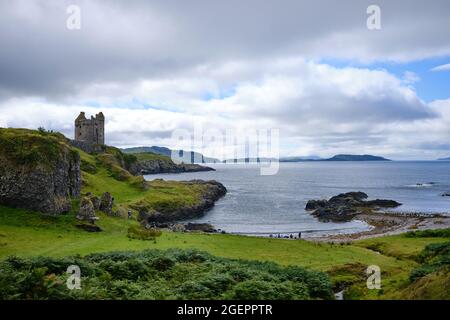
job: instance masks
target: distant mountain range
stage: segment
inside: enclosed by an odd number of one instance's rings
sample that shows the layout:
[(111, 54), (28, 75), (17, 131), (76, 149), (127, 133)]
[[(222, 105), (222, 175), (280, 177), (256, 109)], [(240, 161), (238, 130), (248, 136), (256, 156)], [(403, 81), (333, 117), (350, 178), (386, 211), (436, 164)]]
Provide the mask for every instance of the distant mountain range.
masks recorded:
[[(185, 160), (185, 163), (218, 163), (222, 162), (218, 159), (209, 157), (206, 157), (202, 154), (197, 152), (181, 150), (179, 153), (180, 157), (186, 157), (186, 159), (190, 159), (190, 162)], [(153, 146), (150, 147), (146, 146), (142, 146), (140, 147), (126, 148), (122, 149), (123, 152), (128, 153), (135, 153), (150, 152), (166, 156), (171, 157), (172, 151), (171, 149), (165, 147)]]
[[(329, 158), (322, 158), (318, 156), (304, 156), (282, 157), (278, 160), (281, 162), (297, 162), (320, 161), (392, 161), (383, 157), (370, 155), (361, 155), (339, 154)], [(216, 158), (207, 157), (202, 154), (197, 152), (180, 150), (180, 157), (184, 156), (188, 159), (190, 159), (190, 163), (224, 163), (222, 162), (231, 163), (255, 163), (275, 161), (275, 158), (249, 158), (229, 159), (222, 161)], [(125, 148), (121, 150), (126, 153), (135, 153), (150, 152), (166, 156), (171, 157), (172, 150), (165, 147), (153, 146), (151, 147), (143, 146), (141, 147)], [(450, 160), (449, 158), (439, 160)], [(185, 161), (185, 163), (189, 163), (189, 161)]]
[(450, 161), (450, 157), (446, 158), (441, 158), (437, 160), (439, 161)]

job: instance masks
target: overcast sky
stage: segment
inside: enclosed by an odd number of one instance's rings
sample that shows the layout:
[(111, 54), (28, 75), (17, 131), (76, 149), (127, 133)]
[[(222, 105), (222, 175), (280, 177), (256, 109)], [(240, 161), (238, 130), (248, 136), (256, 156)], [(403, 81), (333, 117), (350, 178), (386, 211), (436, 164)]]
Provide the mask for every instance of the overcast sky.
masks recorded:
[[(192, 130), (195, 125), (223, 131), (230, 129), (280, 129), (281, 156), (308, 155), (330, 156), (337, 153), (374, 154), (396, 159), (433, 159), (450, 155), (450, 24), (450, 4), (449, 0), (407, 1), (366, 1), (234, 0), (64, 1), (0, 0), (0, 127), (52, 128), (73, 138), (73, 121), (81, 110), (91, 115), (103, 110), (107, 120), (106, 143), (120, 147), (146, 145), (175, 146), (171, 137), (173, 130), (183, 128)], [(371, 3), (381, 7), (381, 30), (368, 30), (366, 9)], [(67, 6), (77, 4), (81, 10), (81, 29), (72, 31), (67, 28)], [(204, 152), (214, 153), (214, 146), (207, 147)]]

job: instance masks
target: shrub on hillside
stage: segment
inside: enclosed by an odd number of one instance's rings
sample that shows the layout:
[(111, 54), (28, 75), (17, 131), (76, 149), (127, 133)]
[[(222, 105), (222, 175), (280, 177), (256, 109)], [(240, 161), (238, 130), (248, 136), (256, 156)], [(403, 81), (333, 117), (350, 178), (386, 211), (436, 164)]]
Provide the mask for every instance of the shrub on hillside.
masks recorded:
[(437, 237), (450, 238), (450, 227), (445, 229), (423, 230), (421, 231), (411, 231), (406, 233), (405, 236), (410, 238), (414, 238)]
[[(119, 252), (92, 254), (85, 257), (48, 258), (40, 257), (24, 259), (10, 258), (0, 262), (0, 299), (332, 299), (331, 283), (325, 273), (314, 272), (298, 267), (282, 267), (274, 263), (258, 262), (217, 258), (206, 253), (193, 250), (170, 249), (166, 251), (148, 250), (141, 252)], [(68, 290), (65, 282), (69, 276), (65, 269), (72, 264), (80, 265), (81, 272), (81, 290)]]
[(429, 274), (443, 269), (450, 270), (450, 242), (443, 243), (437, 243), (431, 244), (426, 246), (419, 256), (418, 259), (421, 264), (420, 266), (412, 270), (409, 277), (410, 282), (413, 282)]

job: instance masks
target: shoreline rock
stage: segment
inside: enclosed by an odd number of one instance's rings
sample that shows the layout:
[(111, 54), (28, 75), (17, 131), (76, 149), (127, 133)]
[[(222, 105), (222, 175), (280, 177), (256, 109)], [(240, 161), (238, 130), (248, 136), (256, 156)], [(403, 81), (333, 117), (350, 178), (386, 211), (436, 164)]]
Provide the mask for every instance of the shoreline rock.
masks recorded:
[(145, 229), (150, 229), (154, 228), (159, 229), (167, 229), (176, 232), (193, 232), (216, 233), (225, 233), (222, 229), (217, 229), (212, 225), (208, 223), (192, 223), (190, 222), (186, 223), (182, 223), (178, 222), (172, 223), (168, 222), (168, 223), (153, 222), (153, 223), (144, 225)]
[(409, 213), (394, 212), (373, 212), (369, 214), (364, 214), (358, 215), (356, 219), (363, 221), (372, 226), (372, 230), (353, 233), (347, 233), (332, 235), (327, 235), (319, 237), (313, 237), (306, 240), (317, 242), (334, 242), (339, 243), (384, 236), (400, 234), (412, 231), (416, 231), (436, 229), (444, 229), (450, 227), (450, 216), (446, 214)]
[(395, 208), (401, 205), (398, 201), (382, 199), (366, 200), (369, 196), (363, 192), (349, 192), (347, 193), (343, 193), (332, 197), (328, 200), (309, 200), (305, 206), (305, 210), (312, 211), (311, 214), (318, 218), (322, 222), (326, 222), (330, 221), (335, 222), (347, 222), (351, 220), (356, 216), (360, 214), (367, 213), (368, 210), (383, 208)]

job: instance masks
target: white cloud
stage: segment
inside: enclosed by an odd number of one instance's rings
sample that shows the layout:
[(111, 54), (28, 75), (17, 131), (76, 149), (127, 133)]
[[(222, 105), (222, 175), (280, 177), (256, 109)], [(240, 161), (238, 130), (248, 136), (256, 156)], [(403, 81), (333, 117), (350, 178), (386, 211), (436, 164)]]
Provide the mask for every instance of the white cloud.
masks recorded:
[(415, 73), (410, 71), (405, 71), (403, 75), (403, 82), (408, 85), (411, 85), (415, 83), (420, 81), (420, 77)]
[(444, 71), (450, 71), (450, 63), (448, 64), (440, 65), (435, 67), (430, 70), (431, 71), (437, 72)]
[[(274, 61), (263, 60), (251, 61), (238, 61), (231, 65), (204, 66), (175, 77), (157, 80), (149, 79), (131, 83), (126, 86), (117, 86), (112, 83), (92, 86), (80, 91), (71, 104), (57, 104), (40, 99), (11, 99), (0, 105), (4, 126), (36, 128), (40, 126), (64, 132), (70, 138), (73, 133), (73, 120), (81, 110), (93, 115), (102, 109), (107, 118), (107, 143), (118, 146), (155, 145), (175, 146), (176, 141), (170, 140), (173, 130), (183, 128), (192, 131), (195, 126), (200, 124), (204, 130), (213, 128), (224, 132), (228, 129), (280, 129), (282, 141), (281, 155), (300, 155), (296, 152), (326, 156), (337, 152), (370, 153), (388, 155), (397, 158), (409, 157), (413, 149), (414, 156), (420, 156), (417, 150), (423, 149), (424, 140), (429, 143), (449, 140), (448, 123), (450, 116), (446, 110), (447, 106), (426, 105), (405, 82), (384, 70), (375, 70), (352, 68), (338, 68), (301, 59), (287, 59)], [(85, 101), (97, 102), (102, 107), (86, 107)], [(219, 153), (213, 146), (206, 146), (205, 153)], [(233, 89), (223, 95), (221, 89), (228, 86)], [(228, 77), (228, 70), (232, 70), (233, 78)], [(409, 139), (418, 132), (417, 138)]]

